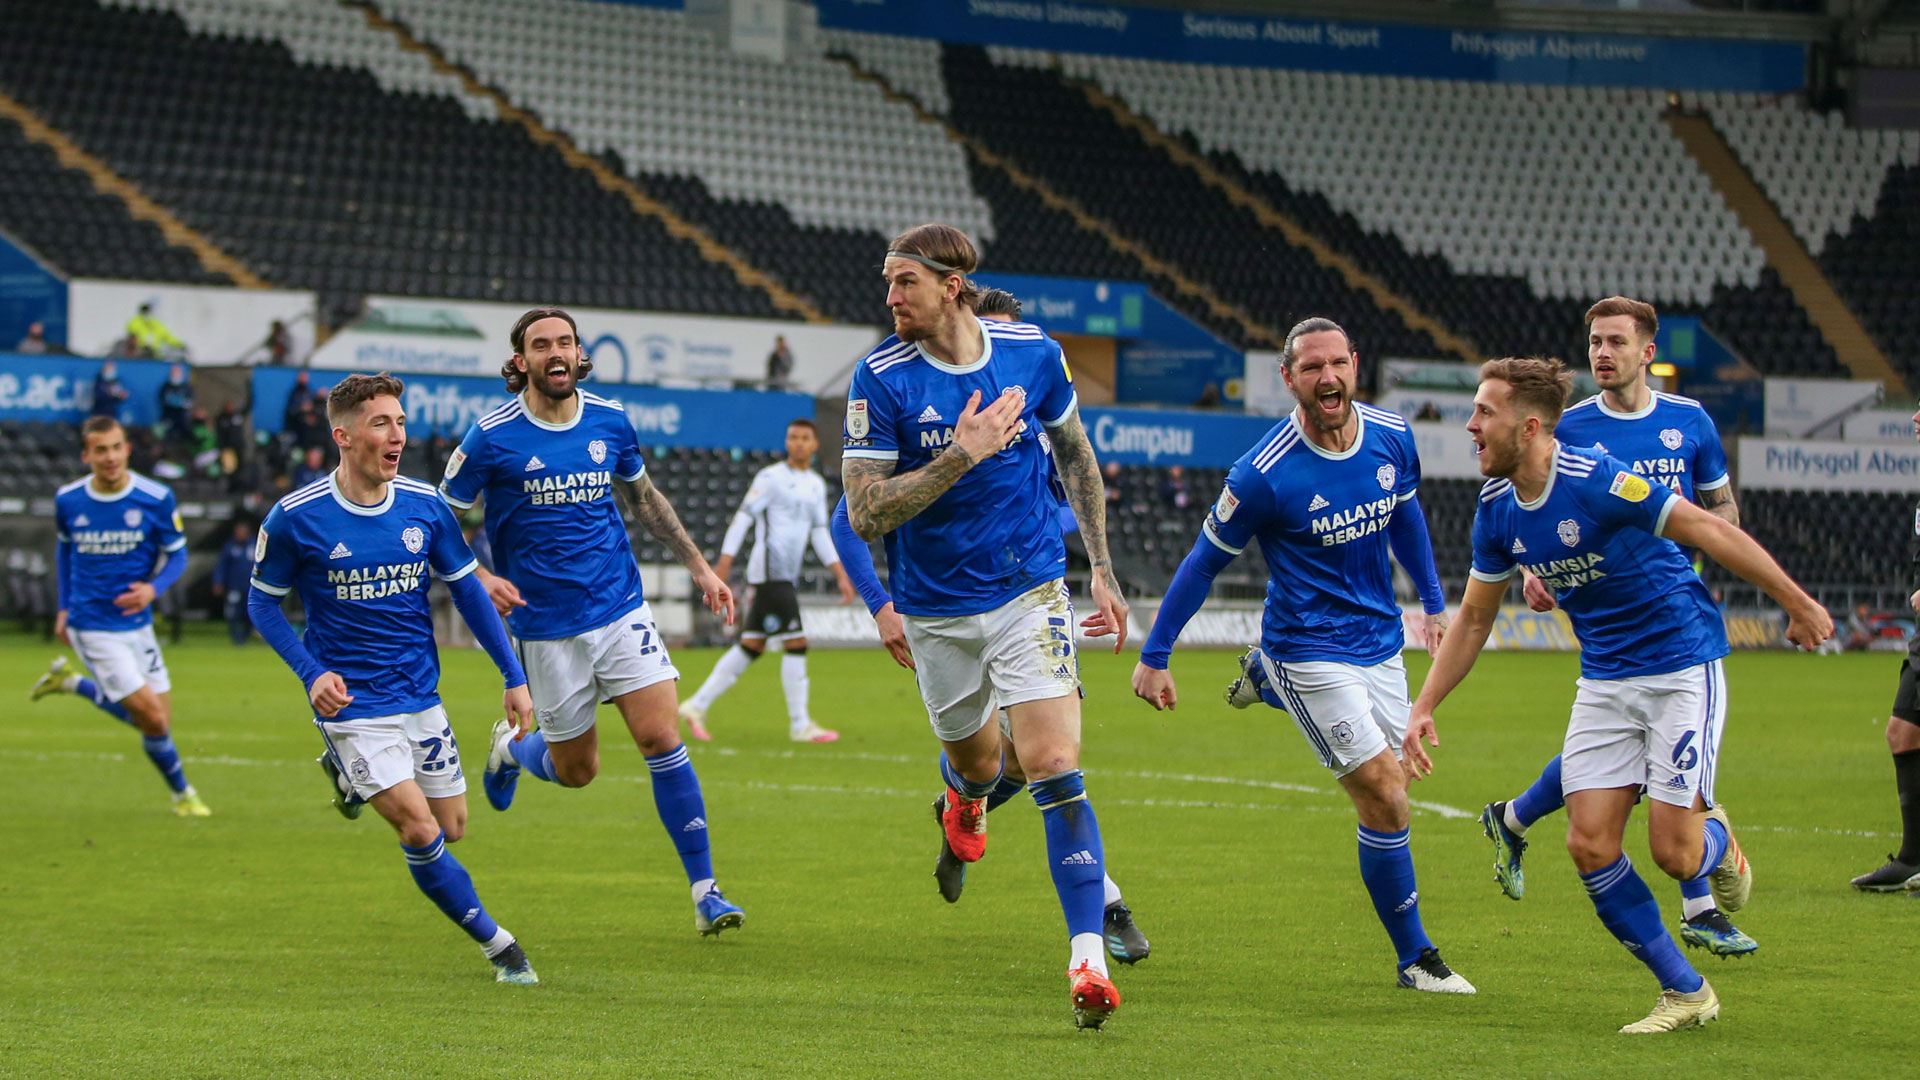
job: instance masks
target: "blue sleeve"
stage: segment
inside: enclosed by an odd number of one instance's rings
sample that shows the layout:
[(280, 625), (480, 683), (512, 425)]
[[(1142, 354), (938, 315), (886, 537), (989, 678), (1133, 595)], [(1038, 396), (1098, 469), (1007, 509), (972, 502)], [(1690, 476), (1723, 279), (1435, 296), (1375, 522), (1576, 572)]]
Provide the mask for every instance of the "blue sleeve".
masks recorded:
[(263, 638), (293, 671), (309, 691), (314, 682), (325, 670), (305, 647), (281, 608), (280, 597), (261, 591), (256, 578), (254, 588), (249, 589), (247, 607), (250, 619)]
[(468, 573), (447, 582), (456, 607), (480, 644), (504, 676), (504, 686), (509, 689), (527, 684), (526, 675), (513, 651), (504, 626), (485, 588), (476, 576)]
[(1245, 459), (1234, 465), (1219, 496), (1203, 524), (1203, 536), (1231, 555), (1237, 555), (1251, 541), (1271, 511), (1274, 495), (1264, 476)]
[(1414, 580), (1425, 612), (1430, 615), (1445, 612), (1445, 602), (1436, 568), (1428, 529), (1418, 495), (1408, 494), (1388, 523), (1389, 542), (1394, 555)]
[(448, 503), (462, 510), (470, 509), (478, 499), (488, 479), (484, 462), (487, 447), (485, 433), (477, 423), (470, 427), (460, 444), (449, 456), (439, 488), (442, 496)]
[(614, 474), (616, 479), (630, 483), (638, 480), (647, 470), (640, 451), (637, 432), (628, 416), (623, 412), (618, 426), (620, 430), (619, 444), (614, 455)]
[(184, 532), (183, 522), (177, 508), (175, 497), (170, 492), (156, 510), (156, 539), (162, 551), (171, 552), (185, 549), (187, 541)]
[(831, 534), (835, 549), (843, 567), (871, 613), (875, 613), (892, 601), (890, 595), (878, 576), (869, 545), (856, 534), (851, 526), (846, 500), (843, 495), (834, 512), (831, 522)]
[(70, 540), (63, 536), (56, 542), (56, 577), (57, 599), (56, 610), (65, 610), (67, 606), (66, 596), (70, 595), (73, 552)]
[(276, 599), (284, 596), (296, 585), (299, 554), (292, 534), (291, 521), (277, 505), (262, 523), (256, 535), (252, 579), (253, 587)]
[[(1470, 575), (1475, 579), (1491, 583), (1504, 582), (1511, 578), (1517, 565), (1506, 540), (1501, 535), (1495, 518), (1499, 511), (1482, 502), (1477, 507), (1472, 527), (1472, 545), (1473, 553)], [(1504, 494), (1497, 498), (1507, 498)]]
[(856, 366), (849, 388), (846, 414), (843, 429), (843, 457), (893, 461), (898, 460), (899, 448), (892, 398), (885, 385), (864, 360)]
[(433, 574), (450, 583), (458, 579), (471, 575), (478, 565), (476, 557), (467, 543), (462, 530), (450, 507), (441, 499), (431, 499), (432, 531), (427, 547), (428, 561)]
[(1583, 503), (1596, 522), (1606, 526), (1636, 528), (1659, 537), (1674, 502), (1681, 497), (1664, 483), (1651, 482), (1617, 459), (1606, 456), (1582, 485)]
[(1139, 661), (1147, 667), (1163, 670), (1168, 666), (1171, 650), (1181, 631), (1203, 604), (1218, 573), (1233, 561), (1235, 554), (1223, 548), (1209, 535), (1202, 534), (1177, 571), (1157, 612)]
[(1692, 467), (1695, 491), (1716, 489), (1725, 486), (1730, 480), (1724, 447), (1713, 420), (1702, 410), (1700, 414), (1698, 437), (1698, 447)]
[(188, 553), (183, 546), (171, 550), (168, 554), (165, 562), (151, 582), (156, 596), (163, 594), (185, 573), (188, 561)]
[[(1040, 397), (1036, 403), (1037, 415), (1045, 428), (1057, 427), (1064, 423), (1077, 404), (1077, 393), (1073, 385), (1071, 374), (1060, 345), (1048, 339), (1053, 352), (1045, 362), (1048, 368)], [(989, 403), (982, 401), (982, 407)]]

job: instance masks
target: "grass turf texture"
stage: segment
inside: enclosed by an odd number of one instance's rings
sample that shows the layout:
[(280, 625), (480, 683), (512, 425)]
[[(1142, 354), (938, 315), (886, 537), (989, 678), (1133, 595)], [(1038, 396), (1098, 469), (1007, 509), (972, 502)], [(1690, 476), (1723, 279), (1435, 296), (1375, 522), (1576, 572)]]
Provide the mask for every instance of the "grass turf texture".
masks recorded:
[[(1125, 1004), (1103, 1035), (1074, 1031), (1066, 998), (1066, 943), (1034, 808), (1023, 798), (992, 815), (989, 852), (952, 908), (934, 890), (934, 747), (910, 677), (879, 653), (813, 652), (814, 717), (843, 733), (833, 746), (790, 745), (773, 667), (758, 663), (710, 714), (717, 741), (692, 751), (705, 788), (721, 884), (747, 912), (746, 928), (713, 941), (697, 938), (682, 871), (654, 814), (641, 760), (610, 709), (602, 709), (602, 775), (590, 788), (569, 792), (525, 778), (510, 813), (488, 809), (479, 785), (498, 682), (480, 653), (449, 653), (443, 683), (469, 780), (470, 835), (455, 847), (491, 912), (525, 944), (544, 982), (532, 989), (496, 985), (481, 954), (412, 887), (390, 830), (371, 814), (350, 824), (330, 810), (299, 688), (269, 651), (197, 635), (169, 650), (179, 748), (214, 817), (177, 820), (133, 733), (71, 695), (27, 704), (24, 691), (54, 650), (19, 635), (0, 637), (0, 687), (16, 697), (0, 726), (8, 805), (0, 850), (0, 1075), (12, 1077), (1011, 1076), (1039, 1067), (1064, 1076), (1567, 1076), (1671, 1070), (1699, 1076), (1903, 1073), (1912, 1062), (1900, 1021), (1920, 1002), (1903, 957), (1919, 905), (1846, 887), (1897, 844), (1897, 811), (1882, 730), (1897, 659), (1738, 654), (1729, 661), (1731, 716), (1718, 787), (1757, 871), (1754, 901), (1737, 922), (1763, 944), (1757, 958), (1726, 962), (1690, 952), (1724, 999), (1723, 1019), (1703, 1031), (1631, 1040), (1614, 1032), (1654, 1003), (1654, 982), (1600, 927), (1561, 846), (1561, 817), (1535, 827), (1524, 902), (1499, 895), (1475, 815), (1482, 803), (1519, 792), (1557, 748), (1577, 666), (1574, 656), (1489, 654), (1440, 715), (1439, 773), (1413, 790), (1430, 808), (1413, 819), (1424, 918), (1447, 959), (1481, 989), (1473, 999), (1396, 990), (1391, 953), (1357, 876), (1353, 813), (1285, 715), (1220, 702), (1234, 659), (1225, 652), (1178, 654), (1182, 708), (1156, 715), (1126, 689), (1132, 660), (1089, 652), (1085, 764), (1114, 874), (1155, 949), (1138, 968), (1115, 967)], [(1673, 926), (1678, 891), (1646, 858), (1642, 811), (1628, 844)], [(691, 682), (703, 677), (718, 653), (688, 650), (676, 658)]]

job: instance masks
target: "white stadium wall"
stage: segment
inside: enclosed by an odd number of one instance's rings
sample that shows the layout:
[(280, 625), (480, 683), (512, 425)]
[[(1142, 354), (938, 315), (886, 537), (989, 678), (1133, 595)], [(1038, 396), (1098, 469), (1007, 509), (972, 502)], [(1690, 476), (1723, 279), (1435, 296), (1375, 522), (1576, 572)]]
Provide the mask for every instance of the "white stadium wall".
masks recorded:
[(219, 365), (262, 362), (271, 321), (280, 320), (288, 327), (293, 343), (288, 362), (296, 363), (313, 351), (315, 294), (307, 291), (184, 285), (74, 278), (69, 284), (69, 344), (75, 353), (92, 356), (108, 356), (114, 343), (126, 337), (126, 326), (142, 304), (152, 304), (152, 314), (186, 345), (188, 361), (196, 364)]

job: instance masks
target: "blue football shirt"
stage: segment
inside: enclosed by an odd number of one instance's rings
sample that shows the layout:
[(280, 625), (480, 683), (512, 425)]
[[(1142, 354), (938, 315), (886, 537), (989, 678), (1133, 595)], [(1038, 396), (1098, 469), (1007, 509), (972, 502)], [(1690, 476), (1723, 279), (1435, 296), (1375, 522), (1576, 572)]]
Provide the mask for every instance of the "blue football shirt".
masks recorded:
[(1352, 447), (1338, 454), (1321, 449), (1305, 437), (1294, 414), (1287, 417), (1232, 466), (1224, 489), (1203, 525), (1203, 535), (1222, 549), (1237, 554), (1257, 539), (1270, 573), (1263, 618), (1262, 649), (1273, 659), (1286, 662), (1335, 661), (1371, 666), (1397, 655), (1405, 645), (1401, 608), (1394, 594), (1387, 527), (1400, 504), (1416, 496), (1421, 474), (1417, 449), (1406, 420), (1395, 413), (1355, 402), (1359, 428)]
[(919, 345), (890, 336), (856, 366), (848, 396), (843, 456), (897, 462), (897, 474), (926, 466), (952, 440), (955, 423), (976, 390), (984, 410), (1008, 388), (1023, 390), (1022, 428), (1008, 448), (977, 464), (929, 507), (884, 537), (896, 610), (907, 615), (938, 617), (978, 614), (1002, 606), (1029, 589), (1065, 575), (1065, 554), (1048, 450), (1039, 439), (1043, 429), (1064, 425), (1077, 405), (1076, 393), (1059, 344), (1031, 324), (977, 320), (985, 344), (979, 361), (961, 368), (936, 361)]
[(127, 616), (112, 601), (136, 581), (151, 581), (167, 554), (185, 548), (186, 540), (172, 491), (163, 484), (131, 471), (128, 484), (112, 496), (95, 493), (90, 476), (68, 483), (58, 490), (55, 501), (57, 539), (69, 545), (71, 570), (63, 597), (70, 627), (82, 630), (126, 631), (148, 626), (152, 621), (152, 606)]
[(1729, 650), (1724, 623), (1714, 601), (1678, 546), (1660, 535), (1679, 493), (1634, 471), (1624, 461), (1590, 450), (1559, 445), (1545, 492), (1532, 503), (1521, 503), (1510, 479), (1496, 479), (1483, 486), (1473, 525), (1473, 578), (1490, 582), (1505, 581), (1522, 565), (1549, 586), (1580, 639), (1582, 675), (1594, 679), (1618, 679), (1669, 673), (1723, 657)]
[(582, 390), (573, 420), (556, 426), (537, 420), (518, 397), (476, 420), (448, 462), (439, 491), (448, 503), (464, 511), (484, 495), (485, 533), (495, 561), (493, 572), (513, 583), (527, 604), (508, 615), (509, 630), (520, 640), (550, 640), (574, 636), (608, 625), (640, 606), (643, 596), (637, 564), (612, 484), (638, 480), (645, 470), (634, 427), (619, 403)]
[(439, 664), (428, 594), (431, 576), (451, 581), (474, 571), (477, 565), (456, 520), (433, 486), (404, 477), (393, 480), (383, 503), (370, 507), (347, 501), (332, 474), (284, 496), (269, 513), (256, 538), (252, 587), (276, 599), (297, 590), (306, 612), (305, 646), (319, 664), (341, 676), (354, 700), (332, 720), (383, 717), (421, 711), (438, 704)]
[(1599, 394), (1568, 407), (1553, 432), (1563, 446), (1595, 448), (1628, 464), (1633, 472), (1663, 484), (1690, 501), (1695, 501), (1697, 492), (1726, 486), (1730, 481), (1724, 448), (1712, 419), (1696, 400), (1655, 391), (1647, 407), (1629, 414), (1608, 408)]

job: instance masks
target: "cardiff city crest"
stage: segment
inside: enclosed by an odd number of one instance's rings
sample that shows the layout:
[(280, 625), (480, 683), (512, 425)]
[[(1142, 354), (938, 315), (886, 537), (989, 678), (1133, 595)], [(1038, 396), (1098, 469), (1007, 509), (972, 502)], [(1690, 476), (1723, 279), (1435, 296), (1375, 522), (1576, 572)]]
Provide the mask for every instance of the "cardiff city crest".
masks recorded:
[(1574, 519), (1565, 519), (1558, 524), (1557, 531), (1558, 538), (1568, 547), (1572, 547), (1578, 544), (1580, 536), (1579, 524)]

